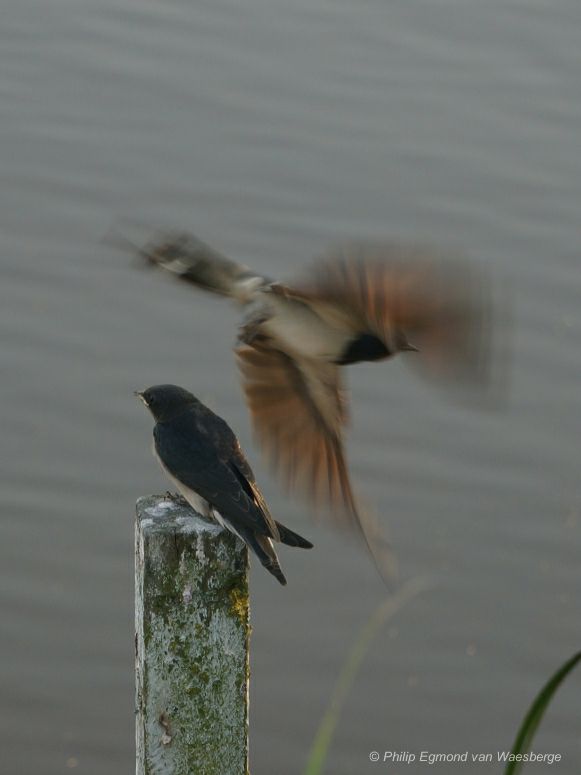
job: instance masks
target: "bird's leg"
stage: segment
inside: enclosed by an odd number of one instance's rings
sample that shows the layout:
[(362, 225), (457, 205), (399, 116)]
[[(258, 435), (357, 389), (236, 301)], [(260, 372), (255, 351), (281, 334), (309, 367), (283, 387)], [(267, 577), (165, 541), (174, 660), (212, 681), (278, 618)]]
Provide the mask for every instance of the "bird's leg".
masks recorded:
[(165, 494), (165, 498), (179, 505), (185, 506), (189, 505), (184, 497), (178, 492), (172, 492), (167, 490)]
[(238, 337), (237, 343), (250, 345), (254, 344), (259, 336), (260, 324), (254, 325), (248, 324), (240, 327)]
[(264, 335), (261, 329), (263, 324), (269, 319), (270, 315), (262, 308), (254, 307), (244, 318), (238, 332), (238, 343), (243, 344), (252, 345), (258, 340), (262, 339)]

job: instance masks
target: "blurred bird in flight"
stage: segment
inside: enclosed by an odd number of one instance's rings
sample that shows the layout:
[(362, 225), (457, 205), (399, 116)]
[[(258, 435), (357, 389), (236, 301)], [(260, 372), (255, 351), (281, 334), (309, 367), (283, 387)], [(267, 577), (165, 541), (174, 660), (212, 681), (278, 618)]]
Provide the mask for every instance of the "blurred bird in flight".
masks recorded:
[(389, 243), (352, 243), (336, 249), (316, 261), (304, 278), (292, 283), (269, 279), (226, 257), (192, 235), (177, 233), (158, 234), (138, 252), (145, 261), (169, 272), (187, 284), (233, 299), (244, 311), (235, 351), (254, 430), (268, 459), (285, 485), (308, 496), (318, 514), (328, 515), (334, 522), (360, 529), (378, 565), (385, 561), (378, 557), (379, 532), (375, 520), (359, 506), (352, 487), (344, 451), (344, 430), (348, 420), (347, 397), (343, 379), (343, 367), (365, 361), (383, 361), (406, 352), (420, 371), (430, 378), (480, 386), (487, 384), (489, 360), (489, 295), (484, 276), (459, 260), (441, 258), (429, 250), (412, 245)]

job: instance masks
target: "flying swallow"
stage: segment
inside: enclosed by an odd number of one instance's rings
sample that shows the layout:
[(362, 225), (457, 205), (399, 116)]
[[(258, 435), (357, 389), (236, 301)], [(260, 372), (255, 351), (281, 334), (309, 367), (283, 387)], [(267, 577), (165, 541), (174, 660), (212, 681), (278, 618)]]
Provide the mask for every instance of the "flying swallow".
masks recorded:
[(241, 539), (256, 555), (264, 567), (283, 585), (287, 583), (274, 548), (274, 541), (298, 548), (312, 548), (311, 543), (275, 520), (272, 516), (234, 433), (225, 421), (210, 410), (192, 394), (183, 388), (170, 384), (154, 386), (135, 394), (143, 401), (155, 419), (154, 435), (154, 453), (164, 471), (194, 509), (207, 517), (211, 517)]
[(485, 384), (489, 375), (488, 298), (486, 279), (459, 260), (445, 259), (421, 247), (391, 243), (358, 243), (335, 249), (318, 260), (303, 280), (288, 284), (269, 279), (233, 261), (190, 234), (157, 235), (139, 251), (142, 258), (197, 287), (235, 300), (243, 307), (244, 315), (235, 350), (256, 436), (282, 481), (290, 488), (298, 488), (309, 497), (319, 513), (328, 515), (336, 522), (359, 528), (370, 545), (370, 529), (354, 496), (344, 452), (344, 431), (348, 421), (347, 396), (342, 376), (343, 367), (365, 361), (383, 361), (400, 353), (413, 352), (416, 367), (428, 377), (459, 383)]

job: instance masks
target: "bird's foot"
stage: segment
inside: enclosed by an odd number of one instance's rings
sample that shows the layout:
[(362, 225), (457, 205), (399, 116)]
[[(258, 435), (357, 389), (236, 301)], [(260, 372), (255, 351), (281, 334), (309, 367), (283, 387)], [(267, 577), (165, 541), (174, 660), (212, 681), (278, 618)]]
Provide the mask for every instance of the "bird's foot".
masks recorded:
[(262, 304), (253, 303), (248, 310), (242, 321), (238, 331), (238, 343), (243, 344), (252, 345), (264, 339), (263, 324), (268, 321), (271, 316)]
[(264, 341), (265, 337), (261, 330), (261, 326), (264, 320), (255, 321), (242, 325), (239, 330), (238, 337), (238, 344), (254, 345), (261, 341)]
[(178, 505), (187, 507), (188, 503), (184, 497), (178, 492), (172, 492), (168, 490), (165, 494), (165, 498)]

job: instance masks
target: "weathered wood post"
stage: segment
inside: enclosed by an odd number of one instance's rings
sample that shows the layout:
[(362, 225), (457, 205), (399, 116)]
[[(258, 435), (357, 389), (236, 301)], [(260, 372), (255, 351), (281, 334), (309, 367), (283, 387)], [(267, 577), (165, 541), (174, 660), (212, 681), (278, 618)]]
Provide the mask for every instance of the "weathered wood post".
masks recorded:
[(248, 746), (249, 614), (247, 574), (248, 560), (246, 547), (229, 532), (200, 516), (187, 506), (159, 496), (148, 496), (137, 501), (135, 538), (136, 558), (136, 715), (137, 775), (247, 775)]

